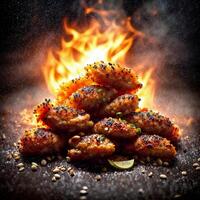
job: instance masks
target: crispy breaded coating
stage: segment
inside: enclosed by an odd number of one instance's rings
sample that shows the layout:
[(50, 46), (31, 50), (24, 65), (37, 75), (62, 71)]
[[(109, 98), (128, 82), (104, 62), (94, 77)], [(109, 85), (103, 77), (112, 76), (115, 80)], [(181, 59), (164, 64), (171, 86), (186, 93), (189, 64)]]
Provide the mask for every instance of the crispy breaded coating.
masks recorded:
[(108, 139), (103, 135), (96, 134), (92, 134), (92, 135), (85, 136), (81, 138), (77, 139), (79, 138), (73, 139), (73, 138), (69, 140), (69, 144), (74, 148), (69, 150), (68, 151), (68, 156), (73, 160), (86, 160), (94, 158), (106, 157), (112, 155), (115, 151), (115, 145)]
[(57, 105), (61, 105), (64, 104), (67, 99), (71, 94), (72, 96), (72, 93), (81, 88), (88, 85), (90, 85), (94, 82), (87, 76), (83, 76), (85, 77), (81, 77), (71, 80), (60, 85), (60, 87), (57, 92), (56, 97), (56, 101)]
[(177, 142), (178, 141), (180, 137), (179, 128), (170, 121), (169, 118), (163, 116), (158, 113), (151, 111), (143, 111), (139, 112), (134, 112), (128, 115), (125, 119), (129, 122), (134, 124), (142, 129), (142, 132), (144, 132), (147, 134), (156, 134), (166, 138), (173, 142)]
[(93, 63), (95, 64), (87, 65), (85, 68), (87, 72), (87, 76), (91, 78), (93, 81), (97, 83), (105, 86), (109, 86), (121, 91), (125, 92), (126, 91), (136, 90), (142, 87), (142, 84), (138, 82), (138, 79), (135, 73), (132, 68), (123, 67), (118, 64), (109, 63), (107, 64), (102, 61), (98, 62)]
[(119, 116), (123, 116), (135, 111), (138, 107), (139, 99), (137, 95), (125, 94), (123, 95), (122, 95), (113, 100), (110, 104), (106, 105), (102, 111), (101, 112), (103, 116), (113, 116), (111, 117)]
[(89, 112), (94, 111), (96, 112), (101, 106), (106, 104), (113, 100), (116, 96), (117, 95), (117, 91), (116, 90), (111, 88), (107, 88), (103, 86), (97, 85), (92, 85), (88, 86), (85, 86), (79, 89), (70, 96), (67, 102), (69, 102), (66, 104), (79, 109), (84, 109), (84, 110)]
[(93, 122), (91, 121), (90, 120), (90, 115), (88, 114), (83, 110), (77, 110), (77, 109), (66, 106), (58, 106), (54, 107), (50, 102), (51, 101), (47, 100), (46, 101), (38, 106), (34, 111), (34, 113), (38, 121), (42, 121), (42, 122), (53, 130), (57, 132), (55, 133), (62, 132), (71, 133), (73, 132), (85, 130), (93, 126)]
[(66, 143), (65, 139), (62, 137), (55, 134), (49, 129), (41, 128), (36, 129), (26, 130), (22, 135), (19, 141), (19, 150), (22, 154), (27, 155), (39, 155), (48, 154), (61, 151), (64, 146)]
[(161, 137), (157, 135), (142, 135), (134, 141), (130, 143), (130, 142), (124, 145), (124, 152), (129, 153), (134, 153), (141, 156), (147, 157), (147, 156), (165, 159), (170, 159), (174, 158), (176, 154), (176, 150), (174, 146), (170, 143), (170, 141), (165, 138)]
[(110, 118), (105, 118), (102, 120), (98, 122), (94, 125), (94, 132), (99, 134), (103, 134), (107, 136), (107, 137), (116, 138), (121, 138), (126, 139), (133, 138), (137, 135), (138, 131), (138, 129), (134, 126), (133, 125), (128, 123), (124, 120), (114, 118), (108, 117)]

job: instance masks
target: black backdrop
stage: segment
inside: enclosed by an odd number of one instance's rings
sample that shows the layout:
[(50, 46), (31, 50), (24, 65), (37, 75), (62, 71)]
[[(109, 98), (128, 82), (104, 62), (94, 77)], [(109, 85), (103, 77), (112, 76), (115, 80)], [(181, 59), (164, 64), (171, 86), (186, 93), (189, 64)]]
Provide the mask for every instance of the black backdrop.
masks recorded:
[[(36, 0), (29, 1), (17, 0), (12, 0), (8, 1), (1, 1), (0, 13), (1, 17), (1, 29), (0, 27), (1, 39), (0, 53), (1, 59), (0, 63), (1, 71), (1, 75), (7, 68), (6, 62), (9, 60), (3, 59), (5, 55), (11, 52), (16, 52), (26, 48), (38, 38), (42, 35), (50, 32), (61, 33), (62, 29), (61, 23), (64, 16), (68, 16), (71, 20), (80, 18), (82, 13), (82, 9), (80, 5), (80, 0), (42, 0), (44, 1)], [(188, 55), (188, 59), (181, 64), (181, 69), (178, 70), (180, 78), (187, 81), (191, 88), (199, 89), (200, 77), (199, 66), (200, 58), (199, 54), (200, 48), (200, 39), (199, 35), (200, 31), (200, 19), (198, 16), (200, 9), (199, 1), (197, 0), (189, 1), (191, 0), (180, 0), (176, 1), (172, 0), (160, 1), (154, 1), (165, 5), (168, 15), (176, 17), (176, 23), (172, 24), (170, 28), (174, 35), (182, 42), (186, 45)], [(148, 1), (130, 0), (122, 0), (122, 5), (127, 14), (130, 15)], [(144, 19), (148, 21), (148, 16)], [(164, 16), (167, 21), (168, 16)], [(1, 87), (2, 87), (4, 83), (0, 83)], [(139, 24), (137, 28), (141, 28)]]

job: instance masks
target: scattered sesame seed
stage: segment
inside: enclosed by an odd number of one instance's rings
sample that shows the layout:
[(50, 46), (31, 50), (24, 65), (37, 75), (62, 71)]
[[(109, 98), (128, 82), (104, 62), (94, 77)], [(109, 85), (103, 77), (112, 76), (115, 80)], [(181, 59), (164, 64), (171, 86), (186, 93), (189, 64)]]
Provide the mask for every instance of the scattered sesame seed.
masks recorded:
[(196, 166), (196, 170), (199, 171), (200, 169), (199, 165), (197, 168)]
[(31, 165), (32, 172), (33, 171), (37, 171), (38, 166), (36, 165)]
[(66, 168), (63, 166), (61, 166), (60, 169), (62, 171), (66, 171)]
[(138, 191), (139, 194), (143, 194), (144, 192), (144, 191), (141, 187)]
[(33, 162), (30, 164), (38, 167), (38, 164), (35, 162)]
[(88, 190), (88, 187), (87, 186), (83, 186), (82, 189), (84, 190)]
[(58, 174), (56, 174), (53, 176), (57, 179), (60, 179), (62, 177)]
[(24, 167), (24, 164), (22, 163), (20, 163), (16, 165), (18, 168)]
[(180, 173), (184, 176), (188, 175), (187, 174), (187, 171), (183, 171)]
[(140, 171), (144, 174), (146, 171), (147, 170), (143, 169)]
[(105, 127), (104, 130), (107, 131), (108, 131), (108, 127)]
[(200, 158), (198, 158), (197, 161), (200, 162)]
[(147, 175), (150, 177), (152, 177), (153, 173), (154, 172), (151, 172)]
[(52, 178), (52, 182), (56, 182), (56, 179), (54, 175)]
[(48, 165), (47, 164), (47, 161), (44, 159), (41, 160), (41, 165), (44, 166)]
[(68, 173), (72, 168), (73, 167), (68, 167), (67, 169)]
[(19, 173), (20, 172), (24, 171), (25, 168), (24, 167), (20, 167), (19, 169)]
[(163, 179), (167, 179), (167, 176), (164, 174), (160, 174), (160, 178)]
[(86, 195), (88, 192), (87, 191), (82, 189), (81, 191), (80, 189), (80, 195)]
[(2, 134), (2, 139), (5, 140), (6, 139), (6, 135), (4, 134)]
[(200, 165), (197, 163), (193, 163), (193, 167), (198, 167)]
[(101, 177), (102, 176), (99, 175), (95, 176), (95, 179), (98, 181), (102, 180), (101, 179)]
[(60, 170), (59, 167), (55, 167), (52, 171), (53, 173), (57, 173), (61, 171)]
[(179, 194), (177, 194), (173, 197), (176, 198), (180, 198), (182, 196)]

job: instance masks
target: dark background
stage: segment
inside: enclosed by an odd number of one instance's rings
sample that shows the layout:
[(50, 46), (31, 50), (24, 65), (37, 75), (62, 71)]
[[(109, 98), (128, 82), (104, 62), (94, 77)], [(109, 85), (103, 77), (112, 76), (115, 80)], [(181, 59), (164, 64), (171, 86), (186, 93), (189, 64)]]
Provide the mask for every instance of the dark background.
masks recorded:
[[(12, 0), (8, 1), (1, 1), (0, 11), (1, 19), (0, 37), (1, 41), (0, 56), (1, 77), (5, 77), (0, 82), (1, 91), (7, 91), (10, 84), (6, 84), (8, 79), (4, 76), (8, 76), (12, 68), (8, 64), (12, 63), (12, 59), (8, 58), (8, 55), (14, 52), (19, 52), (23, 56), (18, 57), (23, 60), (24, 58), (32, 55), (33, 48), (32, 47), (39, 38), (44, 37), (52, 32), (56, 33), (59, 36), (62, 32), (62, 21), (65, 16), (71, 20), (81, 21), (83, 14), (83, 10), (80, 5), (80, 0), (45, 0), (41, 1), (37, 0), (28, 1), (16, 0)], [(199, 35), (200, 31), (200, 19), (198, 15), (200, 11), (199, 1), (197, 0), (190, 1), (186, 0), (147, 1), (131, 0), (122, 0), (124, 1), (119, 1), (126, 12), (127, 15), (132, 15), (136, 11), (142, 7), (145, 3), (152, 2), (160, 8), (165, 7), (165, 12), (158, 16), (169, 25), (170, 30), (170, 34), (179, 39), (186, 46), (187, 52), (187, 59), (182, 60), (173, 67), (175, 71), (184, 82), (185, 80), (191, 89), (198, 89), (200, 81), (199, 63), (200, 59), (199, 53), (200, 47), (200, 39)], [(142, 23), (147, 22), (151, 20), (150, 16), (144, 15), (141, 22), (134, 22), (135, 26), (139, 29), (142, 28)], [(172, 48), (171, 50), (174, 55), (178, 53)], [(116, 5), (118, 1), (107, 1), (113, 3)], [(171, 19), (175, 19), (176, 21), (168, 23)], [(96, 1), (87, 1), (91, 4)], [(60, 37), (57, 37), (59, 42)], [(37, 51), (37, 48), (33, 50)]]

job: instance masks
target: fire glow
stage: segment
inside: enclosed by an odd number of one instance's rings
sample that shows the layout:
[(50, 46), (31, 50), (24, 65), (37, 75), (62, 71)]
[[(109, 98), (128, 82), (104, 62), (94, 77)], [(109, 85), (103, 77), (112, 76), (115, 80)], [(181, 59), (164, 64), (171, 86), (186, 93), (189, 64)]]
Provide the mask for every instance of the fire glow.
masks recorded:
[(141, 102), (140, 106), (143, 107), (153, 108), (153, 103), (155, 87), (155, 80), (153, 80), (152, 75), (155, 66), (149, 66), (148, 68), (144, 68), (141, 64), (137, 66), (132, 66), (126, 65), (127, 56), (129, 51), (134, 44), (137, 38), (143, 39), (146, 36), (141, 32), (135, 29), (131, 23), (131, 20), (125, 16), (122, 16), (115, 11), (111, 10), (108, 11), (104, 10), (98, 10), (91, 8), (85, 8), (85, 14), (87, 15), (94, 13), (99, 16), (101, 20), (98, 18), (93, 17), (88, 26), (88, 27), (83, 30), (79, 30), (77, 24), (68, 25), (66, 18), (64, 21), (64, 29), (66, 36), (69, 36), (67, 41), (64, 36), (61, 40), (61, 48), (57, 50), (53, 49), (49, 49), (46, 63), (44, 64), (43, 69), (47, 85), (50, 91), (55, 94), (61, 83), (69, 81), (74, 78), (76, 78), (85, 74), (84, 67), (89, 64), (102, 60), (106, 62), (116, 62), (124, 66), (133, 67), (138, 75), (140, 80), (143, 84), (143, 87), (138, 94), (141, 98)]

